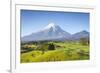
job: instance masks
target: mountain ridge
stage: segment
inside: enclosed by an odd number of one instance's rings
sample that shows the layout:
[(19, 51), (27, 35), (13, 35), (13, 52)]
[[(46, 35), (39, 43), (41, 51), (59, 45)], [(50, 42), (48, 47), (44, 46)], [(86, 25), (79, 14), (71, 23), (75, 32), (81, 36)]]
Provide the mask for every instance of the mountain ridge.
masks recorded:
[(82, 38), (80, 37), (88, 38), (89, 36), (89, 32), (88, 32), (85, 30), (78, 32), (74, 34), (69, 34), (71, 33), (67, 32), (57, 25), (53, 23), (49, 23), (48, 25), (41, 30), (37, 32), (31, 34), (23, 37), (22, 36), (21, 41), (33, 41), (46, 40), (76, 40)]

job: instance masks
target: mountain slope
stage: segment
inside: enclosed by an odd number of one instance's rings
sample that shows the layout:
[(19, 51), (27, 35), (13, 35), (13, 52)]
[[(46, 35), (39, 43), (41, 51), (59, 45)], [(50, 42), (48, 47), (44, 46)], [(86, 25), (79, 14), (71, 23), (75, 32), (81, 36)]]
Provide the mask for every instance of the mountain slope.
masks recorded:
[(22, 39), (22, 41), (33, 41), (46, 40), (53, 40), (57, 39), (55, 40), (63, 38), (70, 39), (68, 38), (72, 35), (71, 34), (63, 30), (57, 25), (53, 23), (50, 23), (50, 24), (46, 26), (46, 27), (39, 31), (35, 33), (33, 33), (27, 36), (24, 36)]
[(84, 38), (89, 39), (89, 32), (88, 32), (84, 30), (82, 31), (74, 34), (69, 38), (72, 40), (79, 40), (80, 38)]

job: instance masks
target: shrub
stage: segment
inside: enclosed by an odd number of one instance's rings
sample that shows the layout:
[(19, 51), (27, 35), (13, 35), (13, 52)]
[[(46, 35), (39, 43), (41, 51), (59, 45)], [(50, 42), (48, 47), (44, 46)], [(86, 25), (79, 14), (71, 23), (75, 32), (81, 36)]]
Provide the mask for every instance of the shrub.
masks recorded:
[(79, 56), (84, 56), (85, 55), (85, 51), (83, 50), (79, 50), (81, 49), (77, 50), (77, 54), (81, 55)]
[(52, 42), (52, 44), (49, 44), (48, 49), (49, 50), (55, 50), (55, 46)]

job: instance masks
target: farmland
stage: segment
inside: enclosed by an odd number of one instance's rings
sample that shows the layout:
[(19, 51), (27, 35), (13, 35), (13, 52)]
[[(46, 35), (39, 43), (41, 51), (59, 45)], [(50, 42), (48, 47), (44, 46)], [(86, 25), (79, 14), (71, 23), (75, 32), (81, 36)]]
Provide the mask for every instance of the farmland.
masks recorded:
[(44, 41), (40, 42), (30, 42), (22, 44), (21, 45), (21, 57), (20, 59), (21, 63), (25, 63), (38, 62), (50, 62), (54, 61), (52, 62), (57, 61), (67, 61), (82, 60), (88, 60), (89, 58), (89, 44), (85, 44), (85, 45), (80, 43), (79, 41)]

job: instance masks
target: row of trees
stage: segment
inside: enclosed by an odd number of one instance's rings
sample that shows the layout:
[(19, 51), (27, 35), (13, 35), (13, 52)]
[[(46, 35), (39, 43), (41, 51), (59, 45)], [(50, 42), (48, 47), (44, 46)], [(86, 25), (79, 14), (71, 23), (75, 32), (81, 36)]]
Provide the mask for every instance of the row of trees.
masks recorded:
[(22, 53), (27, 52), (34, 50), (38, 50), (42, 51), (42, 55), (43, 53), (44, 55), (45, 51), (50, 50), (55, 50), (55, 45), (52, 43), (47, 43), (49, 44), (45, 43), (40, 43), (42, 44), (39, 44), (35, 47), (23, 46), (25, 45), (21, 46), (21, 51)]
[(38, 46), (37, 49), (38, 50), (42, 51), (42, 54), (46, 53), (45, 52), (45, 51), (50, 50), (55, 50), (55, 45), (52, 43), (48, 43), (50, 44), (43, 44)]

